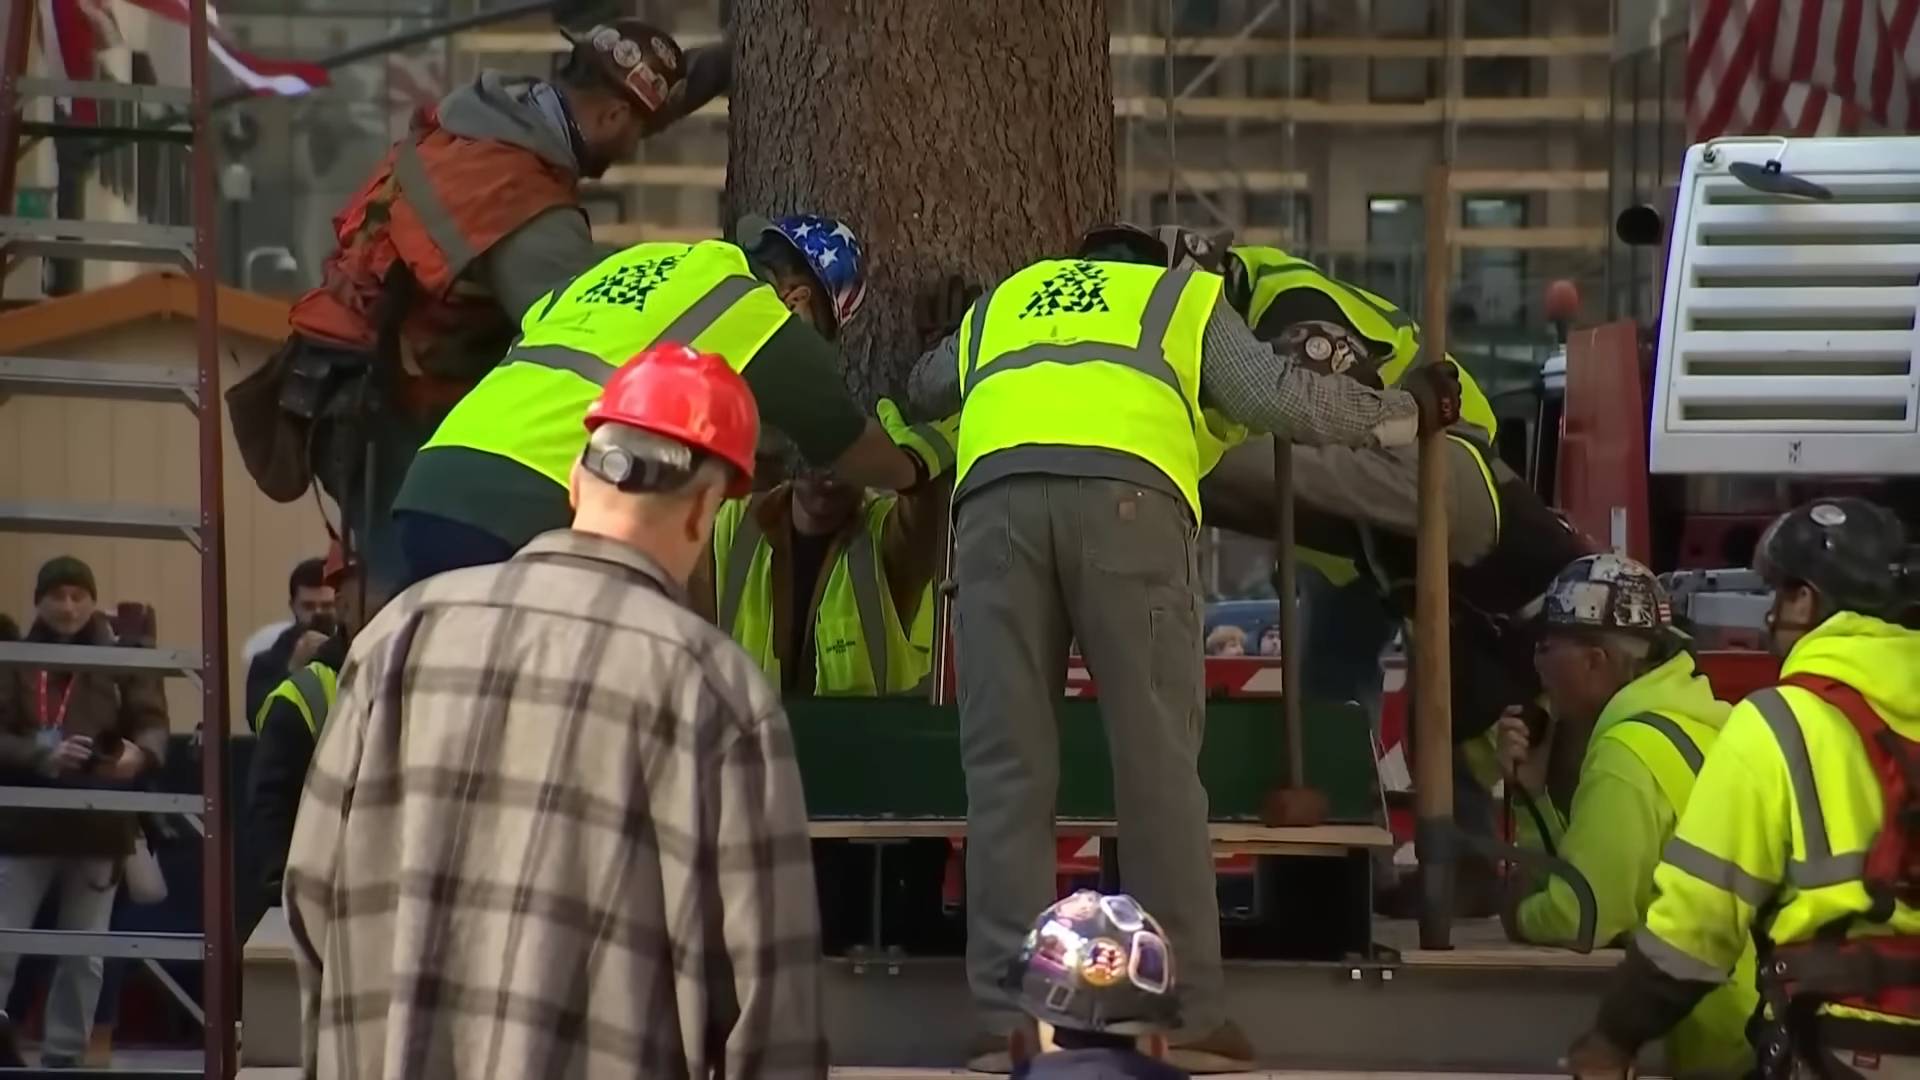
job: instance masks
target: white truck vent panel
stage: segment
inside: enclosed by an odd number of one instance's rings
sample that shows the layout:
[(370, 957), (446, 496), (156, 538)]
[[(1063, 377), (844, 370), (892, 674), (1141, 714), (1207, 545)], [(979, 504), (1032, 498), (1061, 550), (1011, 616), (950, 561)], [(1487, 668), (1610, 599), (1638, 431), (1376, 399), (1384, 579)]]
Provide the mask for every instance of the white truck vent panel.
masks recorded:
[[(1920, 472), (1920, 364), (1916, 360), (1920, 314), (1920, 138), (1808, 139), (1725, 139), (1689, 150), (1673, 226), (1658, 354), (1649, 464), (1654, 472), (1861, 475)], [(1756, 191), (1727, 172), (1732, 161), (1774, 161), (1790, 174), (1826, 186), (1833, 199), (1812, 201)]]

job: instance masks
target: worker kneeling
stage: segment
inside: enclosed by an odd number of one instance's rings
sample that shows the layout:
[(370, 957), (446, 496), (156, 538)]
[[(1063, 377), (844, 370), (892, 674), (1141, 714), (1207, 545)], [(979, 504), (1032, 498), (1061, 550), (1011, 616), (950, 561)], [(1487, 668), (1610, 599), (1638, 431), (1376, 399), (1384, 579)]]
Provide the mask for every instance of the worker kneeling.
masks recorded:
[[(1533, 656), (1553, 717), (1549, 736), (1535, 750), (1519, 709), (1499, 720), (1500, 756), (1509, 778), (1517, 777), (1540, 808), (1549, 850), (1571, 864), (1591, 889), (1596, 908), (1592, 942), (1609, 944), (1636, 929), (1653, 898), (1655, 869), (1695, 786), (1695, 777), (1732, 708), (1717, 699), (1672, 623), (1669, 599), (1651, 570), (1619, 555), (1603, 554), (1580, 557), (1565, 568), (1546, 592)], [(1676, 1077), (1739, 1076), (1751, 1070), (1753, 1057), (1744, 1029), (1757, 1001), (1750, 948), (1742, 953), (1735, 979), (1708, 995), (1667, 1037), (1668, 1065)], [(1578, 933), (1581, 905), (1571, 884), (1557, 877), (1520, 900), (1507, 922), (1518, 940), (1547, 945), (1570, 945)]]
[(1031, 1080), (1114, 1080), (1179, 1080), (1187, 1075), (1167, 1062), (1168, 1034), (1180, 1026), (1172, 945), (1157, 921), (1128, 894), (1106, 895), (1083, 889), (1050, 906), (1035, 920), (1017, 960), (1009, 965), (1003, 981), (1036, 1024), (1037, 1045), (1029, 1045), (1022, 1036), (1014, 1052), (1014, 1076)]
[(1570, 1072), (1583, 1076), (1620, 1076), (1642, 1044), (1665, 1033), (1722, 985), (1755, 939), (1766, 1013), (1760, 1067), (1766, 1077), (1920, 1076), (1920, 748), (1920, 634), (1910, 628), (1920, 566), (1895, 515), (1860, 498), (1832, 498), (1802, 506), (1777, 519), (1758, 543), (1755, 567), (1775, 591), (1768, 619), (1774, 650), (1783, 654), (1782, 685), (1756, 692), (1734, 708), (1702, 770), (1654, 880), (1658, 894), (1600, 1008), (1596, 1026), (1569, 1053)]

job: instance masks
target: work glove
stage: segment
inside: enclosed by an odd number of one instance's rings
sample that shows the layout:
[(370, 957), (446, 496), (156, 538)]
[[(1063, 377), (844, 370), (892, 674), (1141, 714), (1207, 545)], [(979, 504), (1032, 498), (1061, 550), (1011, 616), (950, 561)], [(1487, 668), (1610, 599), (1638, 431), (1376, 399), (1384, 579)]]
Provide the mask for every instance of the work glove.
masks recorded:
[(914, 301), (915, 327), (924, 349), (931, 348), (946, 337), (958, 330), (967, 311), (982, 293), (981, 287), (967, 282), (959, 274), (951, 274), (921, 292)]
[(1460, 420), (1462, 389), (1458, 367), (1451, 360), (1443, 360), (1413, 368), (1401, 381), (1400, 386), (1414, 397), (1419, 409), (1419, 432), (1424, 435), (1445, 431)]
[(1578, 1080), (1625, 1080), (1633, 1074), (1635, 1061), (1633, 1054), (1615, 1045), (1596, 1030), (1585, 1033), (1572, 1045), (1563, 1061), (1565, 1074)]
[(883, 397), (877, 404), (876, 413), (883, 428), (896, 445), (916, 459), (923, 469), (923, 481), (936, 478), (952, 467), (955, 461), (959, 421), (959, 415), (934, 423), (908, 424), (895, 403)]

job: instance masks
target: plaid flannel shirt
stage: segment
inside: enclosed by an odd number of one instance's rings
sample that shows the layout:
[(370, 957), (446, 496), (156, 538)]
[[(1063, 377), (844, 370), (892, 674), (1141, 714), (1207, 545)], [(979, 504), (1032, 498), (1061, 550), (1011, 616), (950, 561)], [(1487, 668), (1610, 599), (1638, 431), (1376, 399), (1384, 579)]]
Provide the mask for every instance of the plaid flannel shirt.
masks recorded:
[(775, 693), (740, 648), (689, 610), (656, 563), (609, 539), (564, 531), (542, 535), (508, 563), (439, 576), (402, 594), (358, 638), (342, 674), (339, 699), (316, 749), (287, 864), (286, 906), (300, 964), (305, 1075), (349, 1078), (820, 1077), (827, 1073), (819, 1001), (819, 932), (805, 808), (790, 730)]

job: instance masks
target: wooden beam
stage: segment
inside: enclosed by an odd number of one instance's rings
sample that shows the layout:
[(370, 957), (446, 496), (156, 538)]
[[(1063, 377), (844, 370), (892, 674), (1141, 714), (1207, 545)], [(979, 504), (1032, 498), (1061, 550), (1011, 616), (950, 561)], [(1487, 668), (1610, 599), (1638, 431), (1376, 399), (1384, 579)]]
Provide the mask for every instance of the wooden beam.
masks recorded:
[(595, 243), (626, 246), (640, 243), (668, 241), (686, 243), (719, 238), (722, 232), (718, 225), (704, 226), (676, 223), (616, 222), (593, 225), (591, 231)]
[[(1192, 97), (1175, 100), (1174, 115), (1207, 119), (1338, 124), (1425, 125), (1439, 124), (1443, 113), (1442, 99), (1403, 103), (1355, 102), (1330, 102), (1308, 99), (1208, 97)], [(1555, 122), (1599, 123), (1607, 118), (1610, 104), (1605, 97), (1531, 97), (1509, 98), (1463, 97), (1455, 103), (1454, 116), (1462, 124), (1525, 124)], [(1115, 113), (1123, 118), (1164, 119), (1167, 105), (1163, 97), (1129, 95), (1115, 98)], [(1678, 103), (1669, 103), (1669, 114), (1679, 124), (1685, 113)]]
[(1601, 226), (1583, 226), (1553, 227), (1544, 226), (1512, 228), (1455, 228), (1450, 232), (1455, 248), (1472, 249), (1500, 248), (1536, 250), (1563, 249), (1597, 250), (1606, 248), (1608, 241), (1608, 230)]
[(1607, 190), (1608, 178), (1605, 170), (1575, 170), (1553, 169), (1531, 170), (1490, 170), (1456, 169), (1451, 172), (1452, 190), (1456, 192), (1541, 192), (1582, 191), (1603, 192)]

